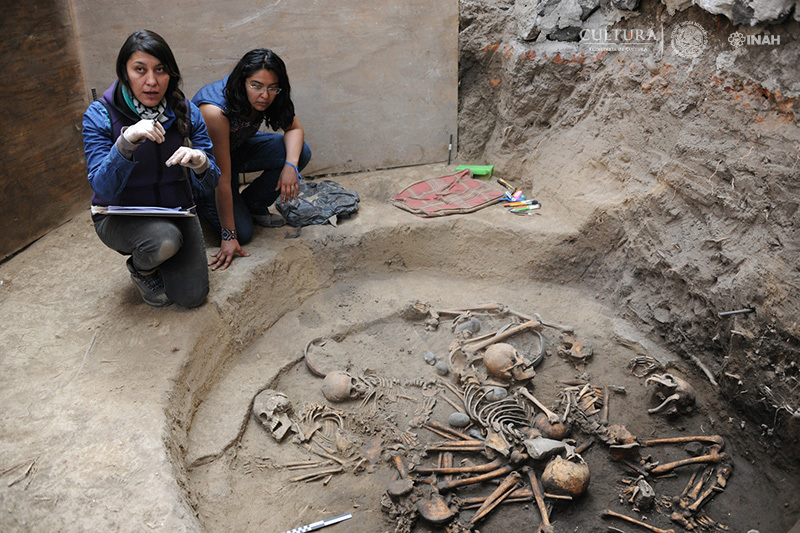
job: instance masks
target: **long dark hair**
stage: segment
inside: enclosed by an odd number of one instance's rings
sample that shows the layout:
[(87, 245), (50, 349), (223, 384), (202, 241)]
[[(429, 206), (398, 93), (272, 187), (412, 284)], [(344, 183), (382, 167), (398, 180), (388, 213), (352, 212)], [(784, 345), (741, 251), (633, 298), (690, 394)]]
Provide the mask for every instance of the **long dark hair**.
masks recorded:
[(169, 46), (161, 36), (150, 30), (143, 29), (132, 33), (126, 40), (120, 49), (116, 63), (116, 72), (118, 79), (130, 89), (130, 85), (127, 74), (127, 63), (133, 53), (137, 51), (141, 51), (156, 57), (164, 67), (170, 78), (166, 94), (167, 104), (176, 114), (176, 126), (180, 134), (185, 138), (189, 138), (189, 122), (187, 118), (188, 111), (185, 96), (181, 89), (182, 79), (177, 63)]
[(282, 59), (270, 49), (260, 48), (247, 52), (239, 61), (230, 74), (225, 88), (226, 108), (224, 113), (228, 118), (235, 117), (243, 119), (249, 116), (252, 111), (252, 107), (247, 97), (245, 85), (245, 80), (256, 72), (263, 69), (274, 72), (278, 78), (279, 87), (282, 89), (264, 113), (264, 119), (267, 125), (274, 130), (281, 129), (288, 129), (291, 125), (295, 115), (293, 103), (290, 96), (291, 89), (285, 65)]

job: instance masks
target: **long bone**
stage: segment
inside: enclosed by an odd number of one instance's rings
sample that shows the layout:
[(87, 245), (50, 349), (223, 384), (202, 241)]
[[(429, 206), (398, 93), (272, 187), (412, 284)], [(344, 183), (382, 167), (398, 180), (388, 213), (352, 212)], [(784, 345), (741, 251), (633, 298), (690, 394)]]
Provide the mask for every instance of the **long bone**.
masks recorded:
[(422, 426), (424, 427), (437, 429), (442, 432), (450, 434), (459, 439), (464, 440), (474, 440), (473, 438), (463, 433), (434, 421), (430, 421)]
[(705, 483), (710, 479), (713, 474), (713, 467), (704, 466), (701, 473), (699, 468), (695, 473), (694, 481), (690, 481), (690, 485), (691, 485), (678, 505), (680, 509), (686, 510), (690, 504), (698, 498)]
[(718, 463), (728, 459), (727, 454), (718, 452), (712, 448), (712, 452), (706, 455), (680, 460), (656, 466), (650, 470), (650, 473), (654, 475), (659, 475), (667, 473), (677, 468), (688, 465), (703, 463)]
[(467, 312), (478, 312), (482, 311), (487, 312), (501, 312), (505, 310), (505, 306), (498, 304), (484, 304), (473, 307), (454, 309), (441, 309), (435, 311), (440, 315), (460, 315)]
[(448, 482), (443, 481), (436, 484), (436, 487), (441, 491), (449, 490), (454, 488), (479, 483), (502, 476), (512, 471), (513, 467), (509, 465), (504, 466), (481, 475), (471, 477), (462, 479), (455, 479)]
[(491, 338), (462, 348), (465, 353), (473, 354), (480, 350), (498, 342), (505, 340), (517, 334), (531, 329), (534, 330), (538, 330), (542, 327), (541, 323), (535, 320), (531, 320), (510, 328), (503, 332), (498, 334)]
[(534, 314), (533, 318), (541, 323), (543, 326), (551, 328), (556, 329), (564, 333), (574, 333), (574, 327), (570, 325), (565, 325), (554, 323), (550, 323), (543, 321), (541, 317), (538, 313)]
[(730, 465), (724, 464), (719, 467), (716, 478), (710, 485), (698, 498), (695, 502), (688, 507), (689, 512), (695, 513), (709, 500), (718, 492), (724, 490), (727, 484), (728, 479), (732, 473), (732, 468)]
[(474, 337), (461, 341), (461, 345), (457, 348), (459, 349), (463, 346), (470, 344), (476, 343), (491, 338), (504, 332), (515, 325), (515, 321), (511, 323), (507, 324), (494, 331), (487, 333)]
[(701, 436), (685, 436), (645, 440), (642, 444), (644, 446), (649, 446), (661, 444), (678, 444), (694, 442), (701, 442), (713, 444), (721, 451), (724, 447), (725, 443), (723, 437), (716, 435), (707, 436), (703, 435)]
[(414, 470), (418, 473), (425, 474), (433, 473), (436, 474), (453, 474), (476, 473), (482, 473), (491, 471), (503, 466), (506, 461), (501, 459), (497, 459), (493, 461), (485, 464), (462, 467), (418, 467)]
[[(509, 494), (508, 498), (503, 503), (507, 503), (531, 501), (534, 497), (532, 491), (526, 488), (517, 488)], [(468, 506), (478, 506), (486, 501), (487, 497), (479, 496), (475, 497), (460, 498), (464, 505), (462, 508), (466, 509), (471, 508)]]
[[(446, 452), (441, 455), (441, 465), (440, 463), (441, 468), (451, 468), (453, 465), (454, 457), (452, 452)], [(452, 475), (445, 475), (443, 479), (447, 481), (452, 479)]]
[(534, 471), (528, 466), (524, 466), (523, 471), (527, 474), (541, 517), (541, 529), (543, 533), (554, 533), (554, 529), (549, 519), (549, 514), (546, 505), (544, 501), (543, 490), (539, 483), (539, 480)]
[(486, 516), (493, 510), (516, 489), (518, 488), (520, 481), (520, 474), (513, 470), (489, 496), (484, 502), (482, 506), (478, 509), (471, 519), (469, 524), (473, 525)]
[(533, 403), (540, 409), (544, 412), (548, 419), (551, 424), (557, 423), (559, 421), (559, 417), (557, 414), (550, 410), (530, 393), (525, 387), (521, 387), (518, 391), (529, 400)]
[(602, 517), (610, 516), (618, 518), (647, 529), (655, 533), (675, 533), (674, 529), (662, 529), (643, 522), (637, 520), (628, 516), (607, 509), (602, 512)]
[(608, 386), (603, 387), (603, 404), (601, 413), (600, 424), (605, 426), (608, 425), (609, 407), (610, 394), (610, 390)]
[(561, 423), (565, 423), (569, 415), (569, 414), (571, 407), (572, 398), (572, 394), (568, 392), (566, 395), (566, 404), (565, 411), (560, 420)]
[(698, 475), (705, 467), (703, 466), (698, 466), (692, 474), (687, 484), (681, 493), (676, 499), (680, 501), (685, 498), (689, 491), (691, 490)]

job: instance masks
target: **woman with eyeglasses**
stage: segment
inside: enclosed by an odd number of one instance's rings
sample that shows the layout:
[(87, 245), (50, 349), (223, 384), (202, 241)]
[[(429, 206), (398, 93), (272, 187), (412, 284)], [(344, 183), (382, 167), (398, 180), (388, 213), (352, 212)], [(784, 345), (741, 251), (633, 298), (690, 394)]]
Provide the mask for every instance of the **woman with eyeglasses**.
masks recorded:
[(188, 308), (200, 306), (209, 292), (208, 267), (202, 231), (197, 216), (161, 216), (161, 210), (158, 215), (136, 216), (109, 213), (109, 206), (122, 206), (130, 210), (137, 208), (181, 208), (189, 212), (193, 207), (193, 190), (213, 192), (218, 181), (219, 171), (212, 154), (212, 146), (200, 110), (188, 101), (181, 90), (181, 75), (171, 49), (162, 37), (150, 30), (139, 30), (128, 36), (117, 55), (116, 80), (99, 99), (92, 102), (83, 116), (83, 135), (89, 182), (93, 190), (92, 208), (95, 231), (105, 245), (127, 256), (127, 266), (132, 280), (146, 303), (157, 308), (174, 302)]
[[(297, 118), (290, 95), (290, 85), (285, 65), (281, 58), (270, 49), (261, 48), (247, 51), (227, 77), (209, 84), (200, 89), (192, 100), (201, 110), (214, 145), (214, 154), (220, 169), (220, 180), (214, 194), (197, 195), (198, 211), (221, 235), (221, 247), (209, 264), (213, 270), (227, 268), (236, 256), (248, 256), (241, 245), (251, 241), (253, 234), (253, 223), (268, 227), (278, 227), (284, 224), (282, 217), (268, 209), (279, 197), (285, 202), (298, 196), (300, 173), (311, 158), (310, 149), (304, 141), (304, 131)], [(245, 172), (261, 172), (259, 176), (240, 193), (238, 175)], [(283, 134), (258, 132), (263, 122), (273, 130), (283, 130)]]

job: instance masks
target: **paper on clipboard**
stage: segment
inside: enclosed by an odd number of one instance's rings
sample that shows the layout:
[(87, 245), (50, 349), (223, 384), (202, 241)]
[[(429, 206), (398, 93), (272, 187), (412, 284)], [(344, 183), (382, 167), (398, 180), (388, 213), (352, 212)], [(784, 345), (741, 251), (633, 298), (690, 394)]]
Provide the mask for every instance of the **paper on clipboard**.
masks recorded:
[(91, 210), (91, 214), (115, 215), (140, 216), (154, 216), (177, 217), (195, 217), (194, 208), (185, 209), (179, 207), (173, 208), (169, 208), (153, 206), (92, 206)]

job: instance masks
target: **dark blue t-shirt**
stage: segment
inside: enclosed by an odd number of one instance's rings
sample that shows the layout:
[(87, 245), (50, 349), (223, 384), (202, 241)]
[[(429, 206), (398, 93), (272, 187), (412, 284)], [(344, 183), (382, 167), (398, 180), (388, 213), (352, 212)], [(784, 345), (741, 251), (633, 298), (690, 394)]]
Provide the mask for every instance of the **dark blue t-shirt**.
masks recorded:
[[(228, 77), (224, 78), (208, 84), (202, 87), (191, 100), (198, 107), (204, 104), (211, 104), (216, 106), (225, 111), (227, 108), (227, 104), (224, 94), (224, 90), (227, 83)], [(257, 133), (263, 120), (263, 116), (251, 122), (234, 117), (228, 117), (230, 125), (230, 150), (233, 151), (239, 147), (244, 141)]]

